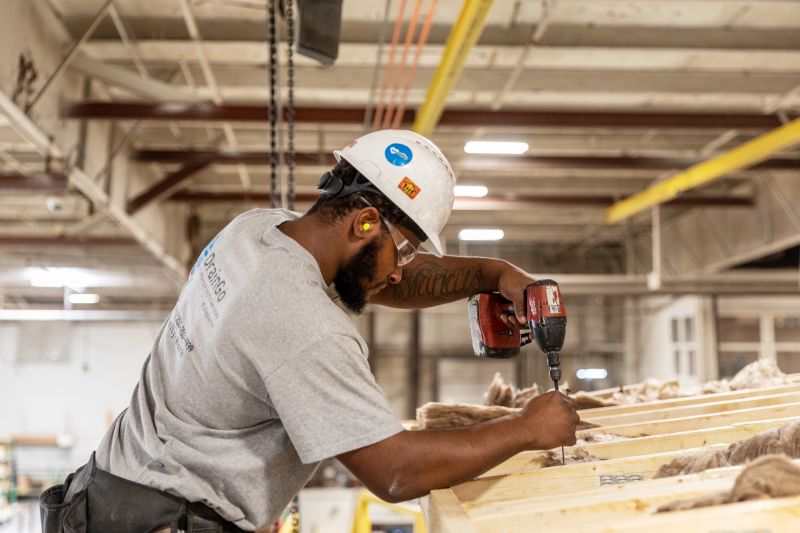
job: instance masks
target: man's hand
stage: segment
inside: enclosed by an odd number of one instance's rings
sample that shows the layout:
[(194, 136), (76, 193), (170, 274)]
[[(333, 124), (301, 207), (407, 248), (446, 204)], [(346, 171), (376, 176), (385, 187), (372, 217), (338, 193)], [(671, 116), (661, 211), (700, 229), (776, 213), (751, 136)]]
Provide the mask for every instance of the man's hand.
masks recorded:
[(523, 426), (529, 430), (531, 448), (544, 450), (562, 446), (573, 446), (576, 442), (576, 428), (580, 418), (575, 408), (576, 404), (575, 400), (560, 392), (552, 391), (534, 398), (528, 402), (522, 412)]
[(520, 326), (526, 324), (526, 312), (525, 287), (536, 280), (535, 278), (517, 267), (509, 263), (505, 263), (498, 278), (497, 289), (503, 297), (513, 302), (514, 307), (515, 317), (504, 315), (500, 317), (503, 322), (510, 326)]

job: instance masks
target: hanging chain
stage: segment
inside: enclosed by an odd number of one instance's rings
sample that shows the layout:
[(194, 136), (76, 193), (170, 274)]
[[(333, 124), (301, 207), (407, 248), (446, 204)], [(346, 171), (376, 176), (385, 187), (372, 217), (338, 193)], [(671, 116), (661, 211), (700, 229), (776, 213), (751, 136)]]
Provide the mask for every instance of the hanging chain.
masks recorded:
[(294, 150), (294, 71), (293, 55), (294, 33), (293, 0), (287, 0), (286, 11), (287, 35), (287, 86), (288, 91), (287, 112), (286, 116), (288, 140), (286, 157), (288, 168), (288, 192), (287, 197), (289, 210), (294, 210), (295, 189), (294, 178), (295, 155)]
[(276, 188), (278, 159), (277, 148), (277, 108), (276, 91), (277, 69), (277, 44), (275, 10), (276, 10), (276, 0), (270, 0), (268, 8), (268, 21), (269, 71), (270, 98), (269, 111), (270, 133), (270, 203), (272, 208), (277, 207), (277, 186)]

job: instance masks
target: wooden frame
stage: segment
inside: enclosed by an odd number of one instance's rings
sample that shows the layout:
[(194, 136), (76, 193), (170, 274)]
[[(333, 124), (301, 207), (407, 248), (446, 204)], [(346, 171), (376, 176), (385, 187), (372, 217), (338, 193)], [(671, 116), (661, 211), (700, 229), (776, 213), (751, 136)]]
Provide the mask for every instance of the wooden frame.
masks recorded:
[(800, 531), (800, 497), (738, 503), (680, 512), (653, 514), (659, 504), (729, 490), (742, 466), (712, 469), (700, 473), (662, 479), (651, 479), (659, 466), (682, 454), (712, 447), (721, 448), (769, 429), (800, 420), (800, 384), (794, 384), (751, 391), (740, 391), (581, 411), (582, 418), (605, 425), (581, 433), (585, 435), (602, 432), (633, 436), (626, 440), (592, 443), (577, 447), (603, 460), (543, 468), (549, 452), (524, 452), (504, 462), (477, 479), (448, 489), (434, 491), (421, 502), (430, 531), (479, 533), (488, 532), (528, 532), (534, 523), (537, 530), (578, 531), (693, 531)]

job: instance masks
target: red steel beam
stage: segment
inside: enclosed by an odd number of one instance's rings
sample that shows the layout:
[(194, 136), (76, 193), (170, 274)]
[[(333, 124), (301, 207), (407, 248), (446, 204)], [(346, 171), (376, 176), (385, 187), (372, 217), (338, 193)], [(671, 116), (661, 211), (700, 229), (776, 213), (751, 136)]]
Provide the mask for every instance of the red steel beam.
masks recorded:
[(140, 194), (128, 201), (126, 209), (128, 214), (133, 214), (152, 202), (159, 198), (165, 199), (170, 196), (169, 191), (175, 192), (180, 185), (193, 175), (207, 167), (211, 164), (211, 160), (201, 160), (188, 163), (178, 170), (169, 174)]
[[(514, 196), (490, 195), (480, 198), (464, 198), (463, 200), (479, 204), (483, 202), (508, 202), (515, 203), (580, 205), (606, 207), (616, 202), (618, 198), (610, 196), (566, 195), (520, 195)], [(270, 193), (265, 193), (192, 191), (184, 190), (173, 195), (169, 200), (181, 202), (224, 202), (233, 203), (251, 201), (249, 202), (267, 203), (270, 199)], [(726, 196), (683, 196), (672, 201), (667, 205), (681, 206), (754, 207), (754, 200), (750, 197)], [(320, 194), (315, 193), (302, 193), (295, 196), (296, 200), (301, 203), (310, 203), (316, 201)]]
[[(782, 123), (776, 115), (733, 113), (688, 113), (622, 112), (504, 110), (497, 111), (447, 109), (440, 120), (441, 125), (474, 127), (481, 126), (559, 127), (578, 128), (597, 127), (620, 128), (663, 128), (767, 130), (779, 127)], [(62, 108), (62, 117), (77, 119), (126, 119), (255, 122), (268, 123), (268, 106), (261, 104), (227, 104), (170, 102), (166, 103), (150, 103), (130, 101), (84, 101), (65, 103)], [(296, 122), (361, 124), (366, 110), (360, 107), (300, 107), (295, 109)], [(406, 109), (401, 122), (407, 126), (413, 122), (416, 111)]]
[[(265, 151), (207, 150), (153, 150), (146, 149), (133, 151), (130, 159), (143, 162), (174, 163), (183, 163), (203, 161), (209, 161), (215, 163), (227, 163), (236, 164), (240, 163), (251, 164), (267, 164), (270, 160), (270, 153)], [(336, 161), (332, 153), (310, 152), (295, 152), (294, 157), (295, 163), (299, 165), (335, 165)], [(285, 154), (282, 160), (286, 160)]]
[[(539, 169), (650, 169), (657, 170), (682, 169), (696, 164), (700, 160), (684, 158), (610, 157), (538, 156), (534, 155), (502, 157), (473, 155), (460, 160), (452, 160), (454, 164), (469, 161), (489, 165), (493, 168), (502, 168), (511, 165), (520, 165), (532, 170)], [(243, 164), (267, 164), (269, 160), (269, 152), (255, 151), (169, 150), (153, 150), (145, 149), (134, 151), (131, 155), (132, 159), (144, 162), (175, 163), (184, 163), (210, 161), (217, 163)], [(332, 153), (300, 152), (295, 154), (295, 162), (299, 165), (335, 165), (336, 161)], [(768, 170), (800, 169), (800, 159), (773, 159), (752, 167), (753, 169)]]
[(62, 173), (41, 173), (29, 175), (17, 172), (0, 172), (0, 190), (7, 191), (20, 191), (59, 194), (65, 192), (68, 184), (67, 177)]
[(13, 235), (0, 235), (0, 246), (113, 246), (128, 245), (133, 246), (137, 244), (134, 239), (125, 237), (90, 237), (68, 236), (35, 236)]

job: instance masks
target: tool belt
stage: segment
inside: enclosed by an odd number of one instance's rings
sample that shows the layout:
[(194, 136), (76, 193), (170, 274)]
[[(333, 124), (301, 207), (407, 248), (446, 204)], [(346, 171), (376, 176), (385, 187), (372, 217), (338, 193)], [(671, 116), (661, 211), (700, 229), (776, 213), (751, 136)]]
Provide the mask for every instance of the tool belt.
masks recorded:
[(148, 533), (164, 529), (174, 533), (181, 531), (188, 533), (238, 533), (243, 531), (221, 517), (209, 507), (201, 503), (188, 501), (156, 489), (121, 478), (96, 468), (94, 452), (89, 462), (67, 477), (65, 483), (51, 487), (40, 495), (42, 533)]

